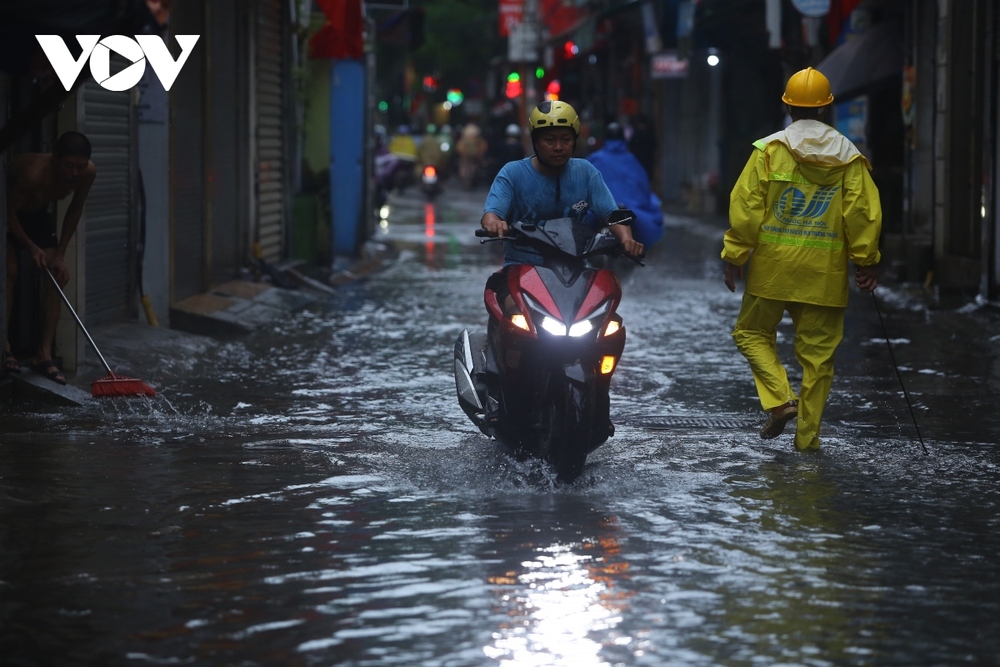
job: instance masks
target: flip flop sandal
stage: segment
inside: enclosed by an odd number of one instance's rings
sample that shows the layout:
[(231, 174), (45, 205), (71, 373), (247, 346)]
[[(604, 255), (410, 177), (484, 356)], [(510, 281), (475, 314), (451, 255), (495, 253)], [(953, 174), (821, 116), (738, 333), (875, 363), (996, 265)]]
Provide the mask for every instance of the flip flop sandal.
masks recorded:
[(9, 352), (3, 352), (3, 368), (4, 372), (14, 374), (19, 374), (22, 369), (17, 359)]
[(50, 360), (35, 363), (32, 367), (32, 370), (39, 374), (44, 376), (57, 383), (63, 385), (67, 384), (66, 378), (62, 375), (54, 361)]

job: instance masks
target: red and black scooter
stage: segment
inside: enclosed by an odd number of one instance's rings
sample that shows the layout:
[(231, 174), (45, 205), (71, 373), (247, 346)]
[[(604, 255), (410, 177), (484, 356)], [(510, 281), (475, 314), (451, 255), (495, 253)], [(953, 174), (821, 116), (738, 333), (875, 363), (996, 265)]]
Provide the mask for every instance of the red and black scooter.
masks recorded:
[[(483, 296), (489, 316), (486, 334), (463, 331), (455, 345), (455, 379), (460, 406), (482, 433), (495, 439), (510, 453), (519, 458), (534, 457), (543, 459), (553, 466), (560, 481), (571, 482), (581, 474), (588, 455), (615, 433), (610, 417), (609, 385), (625, 345), (625, 327), (616, 311), (622, 295), (620, 282), (612, 270), (592, 266), (591, 257), (624, 255), (620, 242), (607, 230), (595, 233), (565, 217), (537, 223), (518, 222), (510, 225), (506, 239), (531, 245), (544, 255), (544, 266), (512, 265), (490, 277)], [(630, 224), (632, 212), (621, 209), (614, 214), (611, 224)], [(487, 236), (486, 230), (477, 230), (477, 236)]]

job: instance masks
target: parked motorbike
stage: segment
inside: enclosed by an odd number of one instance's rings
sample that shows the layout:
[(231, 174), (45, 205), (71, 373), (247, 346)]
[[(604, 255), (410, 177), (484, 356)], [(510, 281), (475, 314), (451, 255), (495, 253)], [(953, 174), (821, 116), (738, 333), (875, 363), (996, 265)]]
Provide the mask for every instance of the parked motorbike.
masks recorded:
[[(626, 332), (617, 308), (622, 295), (620, 282), (612, 270), (593, 267), (590, 258), (624, 255), (620, 242), (607, 229), (596, 233), (575, 224), (568, 217), (536, 223), (518, 222), (509, 225), (508, 240), (533, 246), (545, 255), (545, 266), (512, 265), (490, 277), (483, 296), (489, 317), (486, 334), (463, 330), (455, 345), (454, 371), (459, 404), (475, 426), (517, 458), (538, 457), (552, 465), (560, 482), (571, 482), (581, 474), (588, 455), (615, 433), (610, 417), (610, 383), (624, 348)], [(611, 224), (631, 223), (631, 211), (619, 210)], [(486, 230), (477, 230), (477, 236), (488, 236)]]
[(421, 188), (428, 201), (433, 201), (441, 191), (441, 186), (437, 168), (433, 165), (424, 165), (422, 170), (420, 179), (421, 183)]

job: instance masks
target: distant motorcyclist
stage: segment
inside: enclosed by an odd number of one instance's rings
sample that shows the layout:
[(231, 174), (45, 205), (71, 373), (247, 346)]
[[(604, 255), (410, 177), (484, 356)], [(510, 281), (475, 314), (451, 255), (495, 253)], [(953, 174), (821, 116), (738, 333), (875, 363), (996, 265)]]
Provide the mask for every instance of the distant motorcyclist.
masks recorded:
[(478, 125), (470, 122), (463, 127), (456, 149), (459, 156), (459, 176), (463, 186), (469, 189), (475, 184), (477, 172), (480, 168), (488, 147), (487, 143)]
[(440, 128), (437, 136), (442, 153), (442, 169), (446, 175), (452, 170), (453, 166), (455, 151), (455, 142), (451, 125), (445, 124)]
[[(503, 236), (508, 230), (507, 220), (540, 222), (550, 219), (569, 217), (581, 225), (593, 225), (588, 216), (592, 212), (597, 220), (605, 222), (619, 206), (597, 169), (585, 159), (572, 158), (580, 128), (580, 120), (572, 106), (562, 101), (546, 101), (530, 112), (529, 123), (535, 155), (505, 164), (495, 179), (487, 196), (481, 226), (493, 235)], [(505, 245), (504, 265), (521, 264), (541, 265), (544, 257), (534, 249), (507, 241)], [(615, 225), (609, 229), (621, 242), (626, 252), (637, 257), (643, 253), (643, 245), (634, 239), (629, 226)]]
[(416, 179), (415, 166), (417, 162), (418, 147), (408, 125), (403, 124), (398, 127), (396, 132), (389, 141), (388, 152), (391, 159), (383, 160), (387, 174), (388, 189), (395, 188), (402, 192)]
[(417, 159), (416, 172), (418, 176), (422, 171), (425, 166), (433, 166), (436, 170), (440, 172), (444, 163), (444, 157), (441, 147), (440, 141), (437, 134), (437, 129), (435, 125), (431, 124), (426, 127), (426, 129), (417, 151)]
[(389, 152), (403, 159), (413, 161), (417, 160), (418, 151), (417, 143), (412, 135), (408, 125), (403, 124), (398, 126), (397, 131), (390, 140), (389, 145)]
[(505, 138), (498, 150), (497, 155), (500, 167), (510, 162), (522, 159), (526, 157), (522, 139), (522, 132), (520, 126), (514, 123), (510, 123), (505, 129)]
[(632, 233), (635, 239), (650, 247), (662, 238), (664, 231), (664, 222), (660, 198), (652, 191), (647, 173), (637, 158), (628, 150), (622, 126), (618, 123), (612, 121), (606, 128), (604, 146), (585, 158), (597, 168), (618, 203), (633, 211), (635, 218), (632, 224)]

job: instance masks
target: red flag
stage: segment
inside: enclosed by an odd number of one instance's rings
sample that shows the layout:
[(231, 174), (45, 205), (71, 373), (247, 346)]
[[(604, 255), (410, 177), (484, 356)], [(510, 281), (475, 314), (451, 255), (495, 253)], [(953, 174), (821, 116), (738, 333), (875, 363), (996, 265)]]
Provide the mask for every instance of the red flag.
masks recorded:
[(308, 54), (310, 58), (351, 59), (359, 59), (363, 57), (364, 51), (363, 35), (364, 25), (361, 0), (316, 0), (327, 20), (322, 28), (309, 39)]

